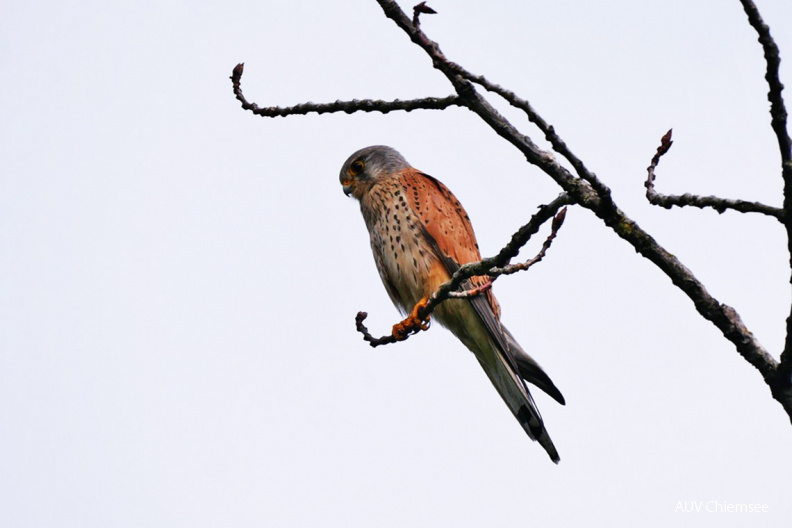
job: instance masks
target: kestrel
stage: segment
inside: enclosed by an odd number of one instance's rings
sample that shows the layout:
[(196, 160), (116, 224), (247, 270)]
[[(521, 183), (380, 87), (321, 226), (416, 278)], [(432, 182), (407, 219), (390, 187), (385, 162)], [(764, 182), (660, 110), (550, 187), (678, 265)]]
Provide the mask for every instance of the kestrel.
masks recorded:
[[(422, 303), (462, 265), (480, 260), (480, 254), (471, 223), (463, 207), (446, 186), (434, 178), (415, 169), (395, 150), (386, 146), (372, 146), (357, 151), (348, 158), (339, 174), (344, 193), (358, 200), (370, 237), (370, 242), (379, 275), (392, 301), (402, 313), (416, 315), (416, 306)], [(438, 322), (449, 329), (474, 355), (509, 408), (530, 438), (540, 443), (554, 462), (558, 464), (559, 456), (545, 428), (540, 414), (525, 382), (529, 382), (543, 390), (559, 403), (564, 404), (563, 396), (540, 366), (522, 349), (511, 334), (500, 322), (500, 309), (491, 289), (475, 297), (447, 299), (432, 312)], [(470, 289), (488, 283), (485, 277), (473, 277), (463, 287)], [(398, 324), (394, 328), (394, 336), (403, 339), (403, 329)]]

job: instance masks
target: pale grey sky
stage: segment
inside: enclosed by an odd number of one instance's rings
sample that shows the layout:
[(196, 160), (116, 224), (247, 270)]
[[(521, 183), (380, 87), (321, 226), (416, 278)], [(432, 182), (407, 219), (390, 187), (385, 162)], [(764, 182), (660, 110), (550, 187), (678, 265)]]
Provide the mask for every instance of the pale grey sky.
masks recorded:
[[(260, 105), (358, 98), (405, 98), (449, 95), (452, 89), (372, 0), (337, 2), (163, 2), (5, 2), (0, 19), (0, 423), (0, 525), (17, 527), (586, 526), (783, 526), (792, 515), (785, 475), (792, 473), (792, 426), (759, 376), (666, 278), (584, 210), (571, 210), (559, 238), (541, 265), (495, 284), (507, 326), (550, 374), (568, 400), (562, 408), (540, 393), (535, 396), (562, 459), (558, 467), (524, 435), (470, 353), (440, 326), (396, 346), (370, 349), (354, 330), (354, 313), (366, 309), (373, 333), (384, 333), (398, 318), (378, 278), (357, 204), (343, 195), (336, 175), (350, 152), (371, 144), (391, 144), (415, 166), (445, 182), (467, 207), (484, 253), (491, 256), (558, 188), (466, 110), (262, 119), (238, 108), (228, 78), (235, 63), (245, 61), (244, 93)], [(770, 218), (709, 211), (652, 208), (643, 197), (646, 167), (664, 131), (674, 126), (674, 146), (657, 171), (659, 191), (703, 193), (781, 204), (780, 159), (769, 124), (762, 52), (738, 1), (485, 2), (434, 0), (422, 26), (450, 58), (529, 99), (582, 159), (610, 186), (623, 209), (690, 267), (720, 301), (735, 306), (762, 343), (777, 356), (790, 303), (789, 270), (783, 230)], [(782, 80), (792, 87), (792, 4), (787, 0), (756, 0), (782, 51)], [(680, 502), (766, 503), (768, 513), (744, 514), (675, 512)], [(538, 142), (542, 138), (516, 113), (508, 115)]]

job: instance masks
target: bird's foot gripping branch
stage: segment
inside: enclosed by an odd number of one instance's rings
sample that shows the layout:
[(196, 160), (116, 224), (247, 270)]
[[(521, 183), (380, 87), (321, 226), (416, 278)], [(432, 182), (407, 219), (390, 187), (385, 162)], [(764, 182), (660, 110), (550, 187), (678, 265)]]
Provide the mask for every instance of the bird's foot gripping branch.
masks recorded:
[[(355, 318), (356, 328), (363, 336), (364, 340), (374, 347), (406, 340), (409, 336), (428, 329), (428, 325), (432, 311), (445, 300), (450, 299), (472, 298), (483, 294), (490, 290), (497, 277), (527, 270), (543, 259), (563, 224), (566, 216), (567, 194), (562, 194), (551, 203), (540, 207), (540, 211), (532, 217), (530, 221), (519, 229), (500, 253), (494, 257), (467, 264), (459, 268), (450, 279), (429, 296), (422, 299), (413, 309), (408, 317), (394, 326), (391, 334), (385, 335), (378, 338), (372, 336), (363, 322), (368, 316), (367, 312), (359, 311)], [(540, 228), (546, 222), (552, 218), (551, 231), (537, 254), (527, 261), (510, 264), (509, 262)], [(488, 277), (482, 285), (459, 290), (460, 286), (471, 278), (479, 276)]]

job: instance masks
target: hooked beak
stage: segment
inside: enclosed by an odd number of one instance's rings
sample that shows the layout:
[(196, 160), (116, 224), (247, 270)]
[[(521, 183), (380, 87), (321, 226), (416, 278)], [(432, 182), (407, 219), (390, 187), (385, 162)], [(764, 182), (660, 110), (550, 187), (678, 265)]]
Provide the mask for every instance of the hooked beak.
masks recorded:
[(353, 181), (351, 180), (342, 180), (342, 185), (343, 191), (346, 196), (351, 196), (352, 192), (352, 185)]

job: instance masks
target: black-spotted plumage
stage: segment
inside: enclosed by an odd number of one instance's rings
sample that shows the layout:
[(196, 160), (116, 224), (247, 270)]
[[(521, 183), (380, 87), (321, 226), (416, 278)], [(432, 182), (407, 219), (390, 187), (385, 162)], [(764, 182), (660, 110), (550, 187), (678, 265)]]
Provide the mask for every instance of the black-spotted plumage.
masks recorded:
[[(404, 313), (409, 313), (417, 303), (431, 294), (462, 265), (480, 260), (480, 253), (469, 217), (460, 203), (446, 186), (437, 180), (412, 168), (396, 150), (385, 146), (374, 146), (357, 151), (343, 165), (340, 176), (345, 193), (359, 200), (363, 216), (370, 235), (370, 242), (379, 274), (392, 301)], [(531, 382), (563, 405), (565, 399), (544, 371), (519, 345), (511, 334), (500, 322), (500, 309), (492, 291), (467, 299), (449, 299), (436, 308), (434, 314), (437, 321), (448, 328), (472, 351), (501, 396), (529, 437), (539, 442), (554, 462), (559, 462), (558, 453), (544, 426), (543, 421), (525, 381)], [(465, 285), (466, 289), (484, 285), (488, 280), (483, 277), (472, 277)]]

